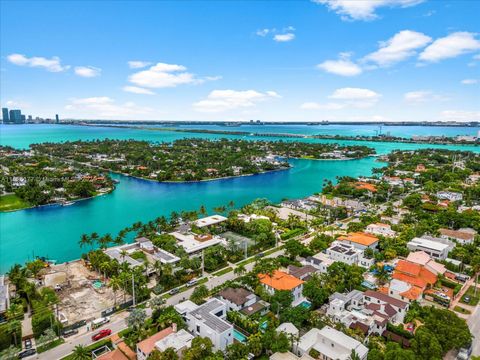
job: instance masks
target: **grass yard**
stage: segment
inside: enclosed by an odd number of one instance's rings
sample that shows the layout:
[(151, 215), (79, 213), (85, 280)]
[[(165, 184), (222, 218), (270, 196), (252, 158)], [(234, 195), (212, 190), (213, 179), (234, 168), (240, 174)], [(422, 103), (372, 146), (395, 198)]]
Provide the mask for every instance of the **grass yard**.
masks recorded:
[[(480, 300), (480, 288), (477, 288), (477, 293), (476, 297), (475, 294), (474, 296), (475, 290), (474, 286), (470, 286), (470, 287), (462, 297), (460, 301), (465, 304), (471, 305), (474, 306), (478, 304)], [(470, 297), (470, 301), (468, 303), (464, 301), (466, 296)]]
[(229, 267), (225, 268), (220, 270), (220, 271), (213, 273), (213, 275), (218, 276), (224, 275), (225, 274), (233, 270), (232, 267)]
[(468, 315), (472, 312), (464, 308), (459, 306), (455, 306), (454, 309), (454, 311), (458, 312), (462, 314)]
[(65, 341), (64, 339), (60, 338), (61, 339), (57, 339), (45, 345), (44, 345), (37, 347), (37, 352), (40, 353), (44, 352), (51, 349), (64, 343)]
[(10, 194), (6, 195), (0, 196), (0, 211), (10, 211), (22, 209), (29, 207), (31, 207), (29, 203), (23, 200), (14, 194)]

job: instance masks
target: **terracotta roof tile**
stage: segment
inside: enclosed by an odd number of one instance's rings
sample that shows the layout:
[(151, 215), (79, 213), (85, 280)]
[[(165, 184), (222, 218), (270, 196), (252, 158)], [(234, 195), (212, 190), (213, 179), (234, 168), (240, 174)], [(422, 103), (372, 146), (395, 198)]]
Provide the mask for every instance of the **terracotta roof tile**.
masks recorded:
[(170, 327), (165, 329), (138, 343), (137, 346), (144, 354), (149, 355), (153, 350), (156, 342), (161, 340), (166, 337), (172, 333), (173, 333), (173, 329), (174, 328)]
[(344, 236), (339, 236), (338, 240), (351, 242), (366, 246), (369, 246), (379, 241), (379, 240), (376, 236), (362, 232), (357, 232), (353, 233), (350, 233)]
[(276, 270), (275, 271), (272, 276), (265, 274), (258, 274), (259, 279), (262, 284), (266, 285), (275, 289), (276, 290), (291, 290), (299, 286), (305, 282), (297, 278), (282, 271)]

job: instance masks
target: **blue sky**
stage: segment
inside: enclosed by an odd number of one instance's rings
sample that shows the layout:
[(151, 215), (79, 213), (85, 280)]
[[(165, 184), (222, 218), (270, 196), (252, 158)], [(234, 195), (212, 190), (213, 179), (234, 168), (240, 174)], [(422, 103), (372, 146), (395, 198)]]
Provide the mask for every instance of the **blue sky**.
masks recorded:
[(108, 119), (213, 120), (314, 121), (322, 120), (429, 121), (447, 120), (480, 121), (480, 1), (376, 0), (318, 0), (314, 1), (210, 1), (160, 2), (58, 1), (1, 1), (1, 104), (11, 108), (18, 107), (28, 114), (51, 117), (57, 112), (63, 118)]

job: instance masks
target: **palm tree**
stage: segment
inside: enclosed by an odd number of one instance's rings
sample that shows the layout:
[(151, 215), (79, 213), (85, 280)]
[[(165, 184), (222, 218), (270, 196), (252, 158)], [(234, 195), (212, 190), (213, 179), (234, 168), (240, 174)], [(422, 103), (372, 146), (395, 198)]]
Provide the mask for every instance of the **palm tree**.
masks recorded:
[(72, 359), (77, 360), (84, 360), (91, 359), (91, 355), (85, 346), (81, 345), (76, 345), (72, 353)]
[(128, 252), (124, 249), (123, 248), (120, 252), (120, 254), (122, 258), (122, 264), (125, 263), (125, 258), (128, 254)]
[(116, 306), (117, 298), (116, 293), (121, 287), (121, 281), (119, 277), (115, 276), (111, 278), (108, 286), (111, 287), (114, 294), (114, 306)]
[(91, 242), (92, 242), (91, 244), (93, 245), (99, 238), (99, 237), (98, 233), (94, 232), (90, 235)]
[(228, 205), (232, 210), (234, 208), (235, 204), (233, 200), (231, 200), (228, 204)]
[(199, 210), (200, 214), (202, 214), (204, 217), (207, 213), (206, 208), (204, 205), (201, 205)]
[(234, 270), (234, 273), (237, 275), (241, 275), (245, 273), (246, 271), (245, 265), (243, 264), (238, 265)]
[(92, 239), (86, 234), (82, 234), (82, 235), (79, 241), (79, 244), (81, 248), (84, 246), (88, 245), (92, 245)]
[(6, 316), (8, 320), (13, 320), (17, 318), (23, 318), (23, 308), (20, 304), (12, 303), (6, 312)]

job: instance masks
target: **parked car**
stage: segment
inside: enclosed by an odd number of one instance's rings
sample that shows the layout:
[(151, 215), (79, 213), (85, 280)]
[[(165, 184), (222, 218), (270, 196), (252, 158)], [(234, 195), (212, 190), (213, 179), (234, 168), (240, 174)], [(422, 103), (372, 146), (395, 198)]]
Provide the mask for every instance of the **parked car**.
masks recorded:
[(456, 359), (459, 360), (467, 360), (470, 358), (473, 348), (471, 343), (468, 347), (461, 348), (458, 353)]
[(193, 280), (188, 281), (186, 284), (187, 287), (191, 287), (197, 284), (197, 280), (195, 279), (191, 279)]
[(92, 329), (94, 329), (98, 328), (107, 323), (111, 320), (110, 319), (107, 315), (106, 317), (102, 317), (94, 320), (92, 322)]
[(170, 295), (174, 295), (178, 293), (179, 291), (179, 289), (178, 288), (174, 288), (170, 290), (169, 293)]
[(467, 304), (470, 303), (471, 299), (471, 297), (467, 295), (465, 297), (464, 295), (463, 302)]
[(21, 359), (36, 354), (36, 349), (29, 349), (24, 351), (23, 351), (18, 354), (18, 358)]
[(66, 338), (72, 336), (76, 334), (78, 334), (78, 330), (76, 329), (68, 329), (70, 330), (65, 330), (63, 333), (63, 337)]
[(261, 258), (265, 256), (265, 254), (263, 253), (259, 253), (254, 256), (257, 258)]
[(97, 341), (101, 339), (110, 335), (111, 335), (112, 332), (111, 329), (104, 329), (100, 331), (92, 336), (92, 341)]
[(31, 339), (26, 339), (25, 342), (25, 349), (31, 349), (32, 347), (32, 343)]

